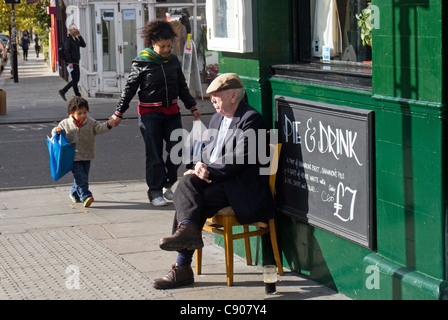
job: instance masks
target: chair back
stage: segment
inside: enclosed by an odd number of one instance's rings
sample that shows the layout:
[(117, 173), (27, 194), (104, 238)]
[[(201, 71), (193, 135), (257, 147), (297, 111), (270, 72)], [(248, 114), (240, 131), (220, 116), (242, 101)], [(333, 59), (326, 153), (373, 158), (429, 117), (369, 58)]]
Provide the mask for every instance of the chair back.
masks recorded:
[(274, 197), (275, 191), (275, 185), (277, 172), (280, 153), (282, 144), (278, 143), (279, 144), (271, 144), (269, 145), (270, 149), (270, 154), (272, 154), (270, 169), (270, 173), (269, 182), (271, 192)]

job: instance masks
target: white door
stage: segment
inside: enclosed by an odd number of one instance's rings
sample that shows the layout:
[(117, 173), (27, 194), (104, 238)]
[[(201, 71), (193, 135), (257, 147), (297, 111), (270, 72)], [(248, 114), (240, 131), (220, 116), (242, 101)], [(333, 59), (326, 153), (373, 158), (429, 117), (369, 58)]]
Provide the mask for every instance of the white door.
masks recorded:
[(138, 30), (142, 27), (143, 23), (141, 5), (135, 4), (96, 4), (96, 29), (97, 33), (98, 53), (99, 88), (101, 92), (107, 92), (114, 93), (121, 92), (126, 81), (131, 68), (132, 61), (143, 48), (143, 41), (138, 34)]

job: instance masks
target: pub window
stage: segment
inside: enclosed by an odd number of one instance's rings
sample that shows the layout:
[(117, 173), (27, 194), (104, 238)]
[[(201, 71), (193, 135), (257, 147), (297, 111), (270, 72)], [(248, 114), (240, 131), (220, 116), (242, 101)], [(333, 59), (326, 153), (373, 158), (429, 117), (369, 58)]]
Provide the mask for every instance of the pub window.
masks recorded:
[(247, 0), (207, 0), (207, 42), (208, 48), (218, 51), (235, 52), (244, 53), (253, 51), (252, 16), (252, 12), (251, 1)]
[(295, 62), (313, 62), (322, 61), (324, 52), (328, 53), (328, 59), (332, 62), (361, 63), (369, 63), (372, 59), (372, 53), (370, 43), (363, 44), (361, 37), (361, 32), (356, 15), (362, 13), (362, 10), (368, 7), (369, 0), (296, 0), (294, 11), (295, 13), (293, 18), (295, 22), (294, 39), (294, 56)]
[(196, 45), (197, 45), (201, 36), (204, 31), (203, 27), (206, 23), (205, 15), (206, 7), (206, 0), (157, 0), (153, 7), (154, 9), (147, 13), (147, 20), (158, 19), (165, 19), (171, 23), (177, 35), (171, 52), (179, 56), (179, 60), (182, 61), (184, 46), (189, 34), (191, 33)]

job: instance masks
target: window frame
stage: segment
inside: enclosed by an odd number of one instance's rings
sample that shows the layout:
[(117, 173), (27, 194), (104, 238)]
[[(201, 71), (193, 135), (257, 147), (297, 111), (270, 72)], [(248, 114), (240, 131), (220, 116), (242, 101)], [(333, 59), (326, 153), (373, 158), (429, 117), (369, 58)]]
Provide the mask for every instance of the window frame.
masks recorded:
[(233, 20), (234, 33), (234, 37), (219, 37), (215, 36), (215, 23), (217, 10), (214, 4), (214, 0), (206, 0), (207, 39), (207, 45), (210, 50), (225, 52), (246, 53), (253, 52), (252, 2), (251, 0), (228, 0), (233, 2), (233, 7), (236, 13)]
[(311, 28), (310, 5), (310, 0), (300, 1), (302, 0), (293, 0), (292, 3), (292, 33), (293, 37), (292, 44), (292, 63), (312, 62), (311, 45)]
[(285, 78), (292, 79), (296, 81), (320, 85), (326, 85), (336, 87), (340, 87), (364, 91), (371, 91), (372, 83), (372, 65), (356, 62), (346, 62), (338, 60), (331, 60), (330, 63), (325, 63), (312, 55), (311, 44), (312, 39), (311, 30), (310, 0), (292, 0), (291, 15), (292, 26), (291, 53), (291, 64), (278, 64), (272, 66), (273, 74), (273, 78)]

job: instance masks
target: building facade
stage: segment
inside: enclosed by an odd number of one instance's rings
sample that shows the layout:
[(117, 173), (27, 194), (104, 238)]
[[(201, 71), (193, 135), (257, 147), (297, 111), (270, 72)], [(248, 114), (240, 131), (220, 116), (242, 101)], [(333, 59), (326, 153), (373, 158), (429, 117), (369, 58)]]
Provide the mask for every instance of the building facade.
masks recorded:
[[(447, 129), (447, 75), (448, 33), (443, 26), (447, 24), (448, 3), (438, 0), (372, 0), (370, 8), (372, 41), (362, 32), (358, 22), (368, 5), (367, 0), (236, 0), (144, 1), (57, 0), (61, 8), (59, 21), (67, 21), (67, 7), (79, 12), (79, 26), (88, 45), (82, 52), (81, 85), (90, 96), (122, 92), (132, 58), (144, 47), (137, 30), (152, 18), (177, 16), (184, 9), (188, 9), (193, 37), (198, 40), (200, 28), (208, 18), (207, 38), (219, 54), (219, 72), (237, 72), (246, 84), (248, 102), (262, 113), (268, 127), (278, 129), (282, 150), (277, 178), (278, 234), (283, 263), (286, 268), (305, 275), (354, 299), (447, 299), (447, 292)], [(262, 255), (258, 255), (258, 240), (252, 240), (254, 260), (261, 264), (271, 262), (270, 248), (263, 240)], [(236, 244), (236, 252), (244, 253), (244, 246)], [(65, 31), (58, 29), (58, 39)]]
[[(55, 0), (57, 9), (57, 37), (59, 45), (65, 36), (70, 22), (78, 25), (87, 46), (81, 49), (81, 77), (79, 85), (87, 92), (88, 96), (97, 96), (121, 93), (130, 71), (132, 61), (145, 46), (139, 32), (146, 22), (159, 18), (167, 19), (172, 22), (175, 29), (180, 35), (177, 39), (174, 51), (182, 60), (183, 48), (189, 32), (196, 41), (201, 35), (201, 27), (205, 22), (205, 0), (167, 0), (163, 1), (149, 0), (126, 0), (118, 1), (96, 0)], [(62, 61), (58, 61), (60, 75), (68, 80), (68, 75), (65, 69), (65, 65)]]
[[(355, 299), (447, 299), (447, 293), (447, 119), (447, 93), (447, 43), (446, 18), (448, 3), (437, 0), (373, 0), (370, 9), (373, 27), (371, 49), (363, 46), (356, 18), (367, 6), (367, 1), (351, 0), (283, 0), (277, 1), (257, 0), (251, 2), (253, 30), (253, 51), (242, 53), (220, 52), (220, 72), (238, 72), (248, 88), (248, 103), (259, 108), (268, 123), (277, 128), (283, 147), (277, 179), (278, 233), (285, 266), (318, 281)], [(326, 21), (327, 28), (320, 25), (322, 20)]]

